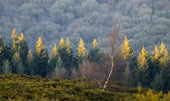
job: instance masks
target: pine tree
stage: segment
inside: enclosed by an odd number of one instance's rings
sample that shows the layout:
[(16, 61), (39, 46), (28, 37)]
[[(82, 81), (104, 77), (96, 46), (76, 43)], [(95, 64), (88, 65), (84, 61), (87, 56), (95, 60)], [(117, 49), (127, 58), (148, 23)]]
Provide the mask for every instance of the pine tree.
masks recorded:
[(65, 42), (66, 48), (67, 53), (70, 54), (71, 52), (71, 48), (69, 39), (67, 38)]
[(97, 44), (96, 39), (94, 39), (92, 43), (92, 47), (90, 49), (88, 56), (89, 61), (91, 61), (97, 63), (101, 63), (104, 58), (104, 54), (100, 49), (98, 46), (98, 42)]
[(34, 50), (35, 52), (34, 57), (35, 65), (36, 65), (34, 69), (35, 76), (36, 75), (42, 75), (40, 76), (45, 77), (47, 73), (48, 65), (48, 55), (46, 47), (45, 47), (41, 38), (40, 36), (39, 38), (36, 45)]
[(24, 74), (24, 67), (21, 60), (20, 56), (18, 52), (15, 52), (12, 58), (13, 68), (12, 69), (13, 73), (22, 74)]
[(12, 40), (16, 40), (18, 36), (16, 32), (16, 29), (14, 28), (11, 35)]
[(12, 68), (11, 68), (9, 60), (8, 59), (3, 62), (2, 70), (2, 74), (5, 74), (12, 73)]
[(59, 45), (58, 43), (59, 49), (61, 49), (65, 48), (65, 43), (63, 38), (61, 38)]
[(92, 43), (92, 48), (95, 48), (93, 49), (98, 48), (98, 42), (97, 44), (96, 39), (94, 39)]
[(63, 62), (61, 62), (61, 58), (60, 58), (56, 44), (55, 44), (53, 48), (53, 50), (50, 56), (49, 64), (50, 68), (49, 71), (51, 71), (55, 69), (56, 67), (61, 68), (57, 66), (61, 66), (59, 65)]
[(82, 61), (85, 60), (87, 55), (86, 54), (86, 48), (85, 48), (83, 40), (80, 38), (79, 44), (77, 49), (78, 53), (77, 54), (77, 59), (79, 60), (79, 64), (80, 63), (84, 62)]
[(152, 52), (153, 56), (151, 56), (151, 57), (153, 64), (155, 64), (159, 65), (160, 68), (165, 68), (169, 63), (169, 59), (168, 52), (163, 42), (161, 42), (161, 46), (160, 44), (159, 49), (156, 45), (154, 51)]
[(34, 66), (34, 60), (33, 55), (30, 49), (28, 52), (28, 53), (26, 61), (26, 65), (25, 72), (27, 75), (33, 75), (33, 74), (34, 70), (33, 72)]
[(17, 39), (16, 43), (17, 41), (18, 51), (22, 60), (22, 62), (24, 65), (25, 67), (26, 63), (26, 60), (28, 52), (29, 51), (27, 43), (24, 37), (23, 33), (22, 32), (20, 36), (18, 36), (18, 41)]
[(131, 77), (135, 75), (136, 65), (136, 56), (135, 58), (134, 53), (131, 47), (130, 48), (129, 39), (128, 41), (126, 35), (125, 38), (121, 45), (120, 55), (122, 59), (122, 63), (124, 63), (124, 67), (123, 67), (125, 72), (124, 73), (124, 79), (127, 83), (129, 86), (129, 82), (130, 83), (132, 78)]
[(127, 60), (133, 58), (134, 56), (133, 57), (134, 53), (131, 48), (129, 44), (129, 39), (128, 41), (126, 35), (125, 38), (121, 45), (121, 53), (120, 54), (123, 59), (123, 60)]
[(28, 53), (28, 49), (29, 51), (27, 43), (22, 32), (19, 37), (16, 32), (16, 31), (15, 27), (14, 30), (12, 32), (11, 37), (13, 41), (11, 49), (11, 51), (12, 57), (16, 51), (19, 52), (23, 66), (24, 65), (25, 67), (26, 63), (26, 58), (28, 57), (26, 57)]
[(168, 66), (167, 65), (169, 64), (169, 58), (167, 49), (165, 47), (164, 43), (162, 41), (161, 44), (159, 48), (160, 48), (160, 57), (159, 61), (160, 67), (164, 68)]
[(139, 83), (141, 85), (139, 86), (146, 87), (151, 83), (148, 81), (148, 75), (147, 70), (149, 67), (149, 63), (150, 59), (149, 61), (148, 51), (146, 51), (144, 47), (143, 47), (141, 51), (141, 53), (139, 53), (138, 60), (137, 59), (138, 66), (137, 70), (135, 74), (134, 82), (137, 87)]
[(159, 91), (163, 90), (164, 86), (164, 80), (162, 72), (158, 73), (157, 73), (155, 77), (154, 78), (154, 79), (151, 83), (151, 88), (157, 91)]
[(160, 57), (160, 51), (157, 45), (156, 45), (154, 49), (154, 51), (152, 51), (153, 56), (151, 56), (152, 61), (158, 60)]
[(138, 65), (138, 69), (146, 69), (144, 70), (148, 69), (149, 64), (148, 63), (148, 59), (149, 59), (148, 55), (148, 51), (146, 51), (144, 47), (143, 47), (141, 51), (141, 53), (139, 53), (138, 60), (137, 61)]
[(65, 43), (63, 39), (61, 39), (59, 45), (58, 43), (59, 48), (58, 49), (59, 55), (61, 59), (62, 63), (62, 66), (66, 68), (68, 70), (72, 70), (70, 69), (74, 66), (73, 62), (74, 62), (73, 52), (70, 45), (70, 44), (68, 37)]

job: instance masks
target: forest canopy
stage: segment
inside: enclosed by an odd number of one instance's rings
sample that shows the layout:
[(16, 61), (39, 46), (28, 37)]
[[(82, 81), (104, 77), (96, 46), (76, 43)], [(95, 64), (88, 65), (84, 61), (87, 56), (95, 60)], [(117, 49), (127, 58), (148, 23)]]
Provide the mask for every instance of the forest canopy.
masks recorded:
[(0, 32), (3, 38), (7, 43), (10, 42), (10, 35), (13, 28), (16, 28), (18, 32), (23, 32), (27, 40), (29, 40), (29, 48), (34, 49), (35, 43), (39, 36), (41, 36), (47, 48), (50, 52), (52, 51), (53, 43), (58, 43), (61, 38), (69, 38), (71, 42), (72, 47), (76, 50), (77, 42), (78, 44), (80, 37), (84, 40), (86, 48), (89, 49), (91, 42), (95, 39), (99, 40), (99, 46), (106, 52), (108, 52), (108, 47), (110, 46), (108, 40), (109, 35), (115, 22), (119, 24), (121, 29), (120, 30), (119, 38), (118, 43), (124, 38), (124, 35), (126, 35), (136, 53), (139, 53), (143, 46), (147, 49), (150, 50), (154, 48), (155, 44), (160, 44), (162, 40), (167, 47), (170, 53), (170, 46), (169, 42), (170, 34), (170, 0), (107, 0), (31, 0), (27, 1), (21, 0), (0, 0)]

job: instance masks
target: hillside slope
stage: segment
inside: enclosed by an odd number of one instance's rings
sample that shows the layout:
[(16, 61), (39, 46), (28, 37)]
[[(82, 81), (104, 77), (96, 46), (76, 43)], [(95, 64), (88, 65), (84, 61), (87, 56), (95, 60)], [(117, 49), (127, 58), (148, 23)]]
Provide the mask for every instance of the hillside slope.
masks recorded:
[(99, 45), (106, 51), (109, 46), (108, 38), (113, 26), (115, 22), (119, 24), (121, 31), (118, 38), (119, 44), (126, 34), (137, 54), (141, 49), (144, 45), (149, 51), (153, 50), (154, 45), (159, 44), (163, 40), (169, 51), (170, 52), (170, 15), (170, 0), (108, 0), (47, 0), (31, 0), (27, 1), (19, 0), (0, 0), (0, 33), (6, 40), (6, 42), (11, 42), (10, 37), (13, 28), (16, 28), (18, 33), (23, 32), (27, 40), (29, 40), (29, 45), (32, 50), (40, 35), (44, 41), (47, 48), (51, 51), (53, 45), (59, 42), (60, 38), (64, 38), (69, 37), (74, 50), (76, 49), (79, 39), (81, 38), (85, 41), (87, 49), (89, 49), (91, 42), (95, 38), (99, 41)]

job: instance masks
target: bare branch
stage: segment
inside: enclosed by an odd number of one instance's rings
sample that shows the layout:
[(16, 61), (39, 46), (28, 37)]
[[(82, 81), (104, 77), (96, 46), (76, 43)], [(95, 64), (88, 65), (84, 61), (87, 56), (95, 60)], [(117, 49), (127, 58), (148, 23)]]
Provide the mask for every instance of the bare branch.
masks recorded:
[(114, 65), (114, 57), (113, 57), (115, 45), (116, 37), (119, 32), (119, 28), (117, 28), (117, 24), (115, 24), (113, 28), (113, 30), (110, 34), (111, 50), (111, 58), (112, 62), (111, 60), (112, 64), (112, 65), (108, 76), (106, 80), (104, 85), (104, 89), (103, 90), (105, 89), (108, 83), (113, 71)]

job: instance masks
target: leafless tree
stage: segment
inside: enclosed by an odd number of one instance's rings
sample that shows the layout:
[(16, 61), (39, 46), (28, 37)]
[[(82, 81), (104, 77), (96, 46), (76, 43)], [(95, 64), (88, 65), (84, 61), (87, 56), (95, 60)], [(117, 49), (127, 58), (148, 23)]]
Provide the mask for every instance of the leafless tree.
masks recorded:
[(113, 30), (110, 34), (110, 38), (111, 48), (111, 63), (112, 63), (110, 71), (108, 76), (104, 84), (104, 90), (106, 88), (108, 83), (113, 71), (114, 67), (114, 58), (113, 54), (114, 56), (115, 46), (116, 36), (119, 32), (119, 27), (118, 29), (117, 24), (115, 24), (113, 28)]
[(110, 66), (110, 63), (107, 61), (103, 63), (101, 63), (99, 64), (87, 61), (84, 61), (83, 64), (82, 63), (79, 67), (80, 72), (82, 77), (89, 78), (89, 79), (99, 81), (103, 83), (107, 76), (106, 77), (106, 73), (110, 72), (109, 71), (108, 67)]

